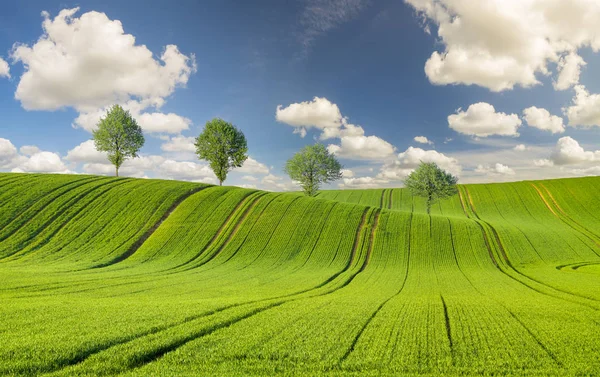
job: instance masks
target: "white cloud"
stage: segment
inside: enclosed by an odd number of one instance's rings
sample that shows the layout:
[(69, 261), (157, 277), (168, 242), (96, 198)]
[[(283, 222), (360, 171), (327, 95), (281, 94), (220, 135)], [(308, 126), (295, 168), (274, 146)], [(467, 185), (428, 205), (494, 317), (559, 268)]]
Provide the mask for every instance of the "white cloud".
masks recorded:
[[(425, 64), (425, 72), (432, 83), (440, 85), (453, 84), (479, 85), (497, 91), (511, 89), (516, 85), (528, 87), (538, 84), (537, 74), (549, 75), (548, 63), (559, 62), (560, 57), (577, 51), (581, 47), (591, 47), (595, 52), (600, 49), (600, 3), (594, 0), (547, 1), (541, 0), (492, 0), (484, 1), (462, 0), (405, 0), (424, 17), (438, 26), (437, 34), (444, 48), (442, 52), (434, 52)], [(575, 75), (562, 68), (562, 86), (575, 81)]]
[(552, 132), (553, 134), (558, 133), (563, 133), (565, 129), (562, 118), (551, 114), (545, 109), (532, 106), (523, 110), (524, 118), (529, 126), (548, 131)]
[(594, 152), (590, 151), (585, 151), (578, 142), (570, 137), (561, 137), (558, 141), (551, 155), (551, 160), (557, 165), (564, 165), (575, 164), (600, 160), (600, 150)]
[(5, 168), (12, 167), (18, 157), (17, 149), (9, 139), (0, 138), (0, 168)]
[(294, 128), (293, 134), (298, 134), (302, 138), (306, 137), (307, 131), (305, 127), (296, 127), (298, 128)]
[(166, 160), (157, 166), (157, 172), (159, 176), (173, 179), (184, 180), (199, 181), (207, 183), (218, 183), (211, 169), (206, 165), (193, 162), (185, 162), (170, 160)]
[(422, 144), (428, 144), (430, 145), (434, 143), (427, 138), (428, 137), (422, 136), (417, 136), (414, 138), (414, 142), (415, 141)]
[(285, 179), (279, 176), (273, 174), (269, 174), (264, 177), (260, 180), (261, 185), (261, 189), (276, 191), (287, 191), (296, 190), (300, 187), (298, 184), (288, 179)]
[(435, 163), (441, 168), (458, 177), (462, 173), (462, 168), (457, 159), (445, 155), (435, 150), (424, 150), (420, 148), (409, 147), (406, 151), (399, 153), (395, 161), (385, 164), (381, 169), (377, 177), (382, 179), (393, 180), (402, 180), (412, 172), (422, 162), (430, 163), (431, 162)]
[(518, 151), (525, 151), (531, 148), (527, 146), (524, 144), (517, 144), (513, 149), (513, 150)]
[(50, 152), (45, 151), (34, 154), (11, 171), (16, 172), (32, 172), (55, 173), (73, 173), (65, 165), (58, 154)]
[[(307, 101), (299, 103), (293, 103), (283, 109), (283, 105), (278, 105), (276, 111), (276, 121), (287, 124), (296, 128), (302, 127), (307, 128), (314, 127), (323, 130), (327, 128), (339, 128), (342, 124), (342, 115), (337, 105), (325, 98), (315, 97), (312, 101)], [(302, 130), (295, 132), (302, 135)]]
[(196, 152), (195, 141), (195, 137), (175, 136), (174, 137), (168, 138), (166, 142), (161, 145), (161, 150), (167, 152), (171, 152), (180, 153), (178, 152), (194, 153)]
[(518, 128), (522, 123), (517, 114), (508, 115), (500, 112), (496, 112), (494, 107), (487, 103), (481, 102), (470, 105), (467, 111), (458, 110), (456, 114), (448, 116), (449, 127), (460, 133), (473, 136), (484, 137), (492, 135), (515, 136), (519, 136)]
[(172, 113), (142, 112), (149, 107), (160, 108), (177, 87), (185, 86), (190, 76), (196, 70), (195, 57), (182, 54), (175, 45), (167, 45), (157, 61), (146, 45), (137, 45), (133, 35), (125, 33), (121, 21), (109, 19), (104, 13), (92, 11), (76, 17), (79, 8), (61, 10), (53, 20), (46, 11), (41, 14), (45, 18), (42, 23), (43, 33), (35, 44), (29, 45), (16, 43), (10, 53), (14, 63), (21, 62), (25, 70), (19, 81), (15, 96), (26, 110), (54, 110), (71, 107), (80, 113), (72, 125), (91, 132), (109, 106), (116, 103), (128, 109), (146, 132), (178, 133), (189, 128), (191, 120)]
[(536, 167), (552, 167), (554, 166), (554, 162), (552, 160), (546, 159), (537, 159), (533, 161), (533, 162)]
[(87, 163), (91, 163), (108, 164), (108, 158), (106, 152), (99, 152), (96, 148), (93, 140), (88, 140), (69, 150), (65, 159), (71, 162), (80, 163), (82, 162)]
[(342, 136), (340, 145), (330, 144), (327, 148), (329, 152), (341, 158), (357, 160), (384, 160), (392, 157), (395, 151), (395, 147), (386, 141), (376, 136)]
[(234, 170), (241, 173), (252, 174), (269, 174), (269, 168), (264, 164), (259, 162), (251, 157), (248, 157), (244, 163), (241, 168), (237, 168)]
[(3, 77), (10, 78), (10, 68), (8, 64), (5, 60), (0, 57), (0, 77)]
[(558, 65), (559, 75), (557, 79), (553, 84), (554, 88), (557, 90), (565, 90), (570, 88), (570, 87), (579, 83), (579, 80), (581, 71), (581, 67), (586, 65), (586, 63), (579, 55), (574, 52), (572, 52), (567, 55), (560, 58)]
[(166, 133), (177, 134), (188, 129), (191, 124), (191, 120), (173, 113), (166, 114), (155, 112), (153, 113), (144, 113), (138, 116), (137, 115), (137, 120), (144, 131), (152, 133)]
[(583, 85), (577, 85), (575, 88), (576, 94), (572, 101), (572, 105), (562, 110), (566, 113), (569, 120), (569, 126), (589, 128), (596, 126), (600, 127), (600, 94), (590, 94)]
[(476, 173), (485, 174), (491, 174), (510, 175), (514, 175), (515, 171), (506, 165), (499, 163), (497, 163), (493, 165), (492, 166), (479, 164), (475, 170)]
[(342, 169), (341, 172), (343, 177), (346, 178), (353, 178), (355, 175), (353, 171), (349, 169)]
[(257, 182), (258, 180), (259, 179), (255, 177), (250, 175), (246, 175), (240, 178), (243, 180), (244, 180), (252, 182)]
[(31, 156), (41, 151), (37, 146), (31, 145), (26, 145), (19, 148), (19, 152), (23, 155), (27, 156)]
[(353, 188), (360, 189), (371, 188), (375, 188), (380, 187), (390, 182), (389, 180), (381, 178), (373, 177), (357, 177), (355, 178), (343, 178), (343, 182), (338, 185), (341, 188)]
[(164, 98), (170, 95), (177, 86), (185, 85), (195, 69), (194, 57), (181, 54), (175, 45), (167, 45), (160, 57), (160, 61), (154, 59), (151, 51), (144, 45), (136, 45), (135, 36), (125, 33), (121, 21), (109, 19), (106, 14), (93, 11), (82, 14), (79, 18), (75, 16), (79, 8), (61, 10), (53, 20), (46, 11), (42, 13), (44, 20), (42, 24), (44, 32), (37, 42), (31, 46), (16, 43), (11, 52), (12, 61), (24, 63), (25, 71), (20, 79), (15, 96), (27, 110), (55, 110), (65, 107), (73, 107), (80, 111), (86, 112), (115, 103), (122, 103), (133, 97), (143, 99)]
[(578, 176), (599, 176), (600, 174), (600, 166), (594, 166), (594, 167), (579, 169), (572, 169), (572, 173)]

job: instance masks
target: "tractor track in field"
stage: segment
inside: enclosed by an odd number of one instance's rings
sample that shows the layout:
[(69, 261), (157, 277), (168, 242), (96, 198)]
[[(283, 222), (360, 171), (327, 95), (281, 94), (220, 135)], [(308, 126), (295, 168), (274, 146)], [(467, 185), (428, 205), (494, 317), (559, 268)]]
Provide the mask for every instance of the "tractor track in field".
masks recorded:
[[(209, 257), (209, 259), (199, 264), (183, 270), (184, 271), (195, 268), (207, 263), (219, 254), (222, 249), (228, 244), (246, 218), (248, 214), (257, 204), (266, 193), (254, 192), (249, 192), (247, 196), (243, 197), (226, 218), (223, 223), (211, 238), (203, 249), (199, 253), (189, 260), (174, 267), (170, 268), (165, 271), (175, 270), (188, 265), (192, 263), (204, 255), (206, 251), (214, 247), (222, 234), (224, 234), (229, 225), (234, 221), (235, 216), (242, 207), (251, 202), (243, 211), (239, 218), (233, 226), (233, 228), (226, 239), (221, 245), (213, 256)], [(177, 271), (173, 273), (180, 272), (181, 271)]]
[(575, 298), (596, 301), (585, 297), (583, 297), (570, 292), (561, 290), (534, 279), (522, 273), (513, 266), (508, 257), (498, 234), (494, 227), (486, 221), (480, 219), (476, 212), (470, 196), (466, 188), (464, 188), (469, 198), (470, 209), (476, 217), (475, 223), (479, 225), (483, 237), (490, 256), (493, 262), (500, 272), (524, 286), (541, 294), (545, 295), (565, 301), (578, 304), (587, 307), (596, 311), (600, 311), (600, 308), (593, 305), (575, 300), (570, 300), (560, 295), (548, 293), (536, 288), (512, 275), (503, 270), (496, 259), (491, 247), (492, 241), (489, 237), (485, 228), (482, 223), (489, 227), (494, 237), (495, 241), (494, 243), (498, 248), (500, 255), (510, 270), (523, 278), (534, 282), (541, 285), (547, 289), (571, 296)]
[[(27, 239), (20, 242), (19, 247), (14, 248), (13, 252), (9, 254), (1, 256), (0, 260), (16, 256), (23, 250), (29, 247), (30, 244), (28, 242), (42, 234), (48, 227), (51, 224), (69, 209), (70, 209), (72, 205), (78, 202), (89, 194), (99, 189), (102, 191), (99, 193), (95, 192), (96, 196), (92, 200), (92, 202), (99, 198), (103, 194), (114, 188), (130, 181), (129, 177), (118, 181), (110, 180), (99, 185), (93, 187), (69, 199), (67, 203), (64, 203), (60, 210), (55, 213), (38, 228), (36, 233), (29, 235)], [(45, 235), (43, 239), (33, 246), (31, 247), (30, 251), (35, 251), (42, 247), (59, 231), (65, 226), (76, 216), (86, 208), (84, 207), (77, 209), (73, 214), (70, 214), (68, 219), (62, 223), (49, 235)], [(36, 217), (34, 216), (21, 226), (20, 229), (27, 224), (28, 224)], [(104, 187), (114, 182), (114, 184), (108, 188)]]
[(412, 226), (412, 217), (413, 215), (411, 211), (409, 220), (409, 224), (407, 242), (407, 255), (406, 268), (403, 281), (398, 291), (383, 301), (367, 319), (353, 339), (352, 343), (338, 362), (339, 367), (350, 355), (355, 349), (358, 342), (372, 321), (377, 315), (385, 306), (387, 303), (399, 295), (403, 290), (406, 284), (408, 278), (409, 270), (409, 265), (411, 252), (410, 243), (410, 237)]
[[(116, 346), (134, 341), (141, 338), (159, 333), (190, 322), (194, 320), (210, 316), (236, 307), (272, 301), (263, 307), (253, 309), (244, 314), (235, 316), (216, 325), (200, 329), (167, 345), (162, 346), (135, 359), (129, 366), (128, 370), (137, 369), (158, 359), (168, 353), (174, 351), (188, 343), (210, 334), (218, 330), (223, 329), (270, 309), (278, 307), (286, 303), (303, 299), (307, 299), (329, 295), (347, 286), (363, 270), (362, 268), (340, 285), (324, 292), (310, 296), (295, 297), (324, 287), (342, 273), (349, 270), (356, 255), (360, 240), (356, 239), (351, 254), (351, 259), (348, 265), (339, 273), (313, 288), (278, 297), (274, 297), (228, 305), (194, 316), (189, 317), (177, 323), (152, 329), (118, 341), (108, 342), (101, 346), (93, 348), (90, 352), (83, 352), (67, 361), (62, 363), (58, 368), (44, 370), (43, 373), (56, 372), (82, 363), (92, 356)], [(357, 238), (360, 238), (361, 230), (365, 225), (367, 209), (366, 207), (361, 223), (357, 232)], [(373, 248), (371, 242), (367, 249)], [(370, 234), (374, 235), (373, 229)]]
[[(571, 228), (591, 241), (600, 249), (600, 243), (598, 239), (598, 236), (588, 229), (569, 216), (560, 206), (554, 198), (550, 192), (545, 186), (541, 185), (549, 196), (550, 200), (547, 199), (539, 188), (535, 184), (531, 183), (531, 186), (534, 188), (545, 205), (557, 218)], [(590, 248), (598, 257), (600, 254), (592, 248)], [(552, 208), (551, 203), (556, 207), (556, 211)], [(577, 227), (572, 224), (572, 223), (576, 223)], [(580, 227), (581, 229), (576, 228)]]
[(379, 207), (381, 208), (385, 208), (384, 207), (385, 196), (387, 189), (383, 189), (382, 192), (381, 196), (380, 201)]
[[(53, 189), (41, 196), (26, 208), (20, 211), (18, 215), (14, 217), (6, 224), (0, 228), (0, 232), (4, 231), (4, 229), (10, 226), (14, 222), (25, 215), (27, 211), (28, 211), (38, 203), (44, 199), (47, 199), (47, 196), (57, 191), (70, 185), (74, 185), (58, 195), (62, 196), (79, 187), (92, 182), (101, 180), (101, 178), (89, 179), (91, 178), (85, 178), (87, 179), (78, 180), (61, 185)], [(18, 224), (16, 228), (10, 231), (11, 233), (7, 235), (0, 235), (0, 242), (5, 240), (28, 224), (34, 219), (36, 215), (43, 211), (49, 205), (54, 201), (51, 200), (47, 203), (46, 203), (36, 211), (28, 218), (24, 219), (23, 223)], [(111, 180), (107, 180), (106, 184), (115, 181)]]

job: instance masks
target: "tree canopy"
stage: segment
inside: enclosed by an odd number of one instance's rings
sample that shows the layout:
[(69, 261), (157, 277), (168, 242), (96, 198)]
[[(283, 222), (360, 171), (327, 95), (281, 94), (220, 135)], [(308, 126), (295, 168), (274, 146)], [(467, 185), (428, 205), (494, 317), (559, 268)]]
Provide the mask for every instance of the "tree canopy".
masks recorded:
[(331, 182), (342, 178), (341, 170), (342, 166), (335, 157), (335, 156), (329, 153), (323, 144), (308, 145), (295, 154), (292, 158), (288, 160), (285, 166), (285, 172), (289, 175), (292, 180), (298, 181), (301, 185), (305, 194), (309, 196), (314, 196), (318, 191), (321, 184)]
[(458, 192), (456, 185), (459, 179), (443, 170), (434, 163), (429, 163), (421, 162), (417, 169), (410, 173), (405, 182), (405, 186), (413, 195), (426, 198), (427, 212), (429, 215), (432, 204), (439, 200), (453, 196)]
[(196, 152), (199, 158), (208, 161), (211, 168), (219, 181), (220, 186), (226, 178), (229, 171), (234, 168), (241, 167), (247, 158), (247, 142), (243, 132), (233, 125), (219, 118), (215, 118), (207, 122), (201, 134), (195, 140)]
[(145, 139), (141, 128), (133, 117), (119, 105), (115, 105), (110, 108), (105, 116), (101, 119), (97, 125), (97, 129), (93, 133), (93, 138), (96, 149), (99, 151), (108, 153), (108, 160), (115, 166), (116, 176), (118, 176), (120, 167), (126, 159), (138, 157), (138, 152), (145, 143)]

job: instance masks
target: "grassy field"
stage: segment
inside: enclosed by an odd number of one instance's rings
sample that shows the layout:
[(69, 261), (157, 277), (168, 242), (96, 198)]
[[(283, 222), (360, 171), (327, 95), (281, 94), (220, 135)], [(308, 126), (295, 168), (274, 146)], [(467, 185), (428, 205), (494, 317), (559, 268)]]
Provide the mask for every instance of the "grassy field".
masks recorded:
[(461, 185), (457, 196), (437, 204), (427, 216), (424, 201), (401, 189), (326, 191), (311, 199), (295, 193), (275, 193), (181, 182), (88, 176), (0, 174), (0, 376), (42, 376), (335, 375), (442, 375), (588, 376), (600, 374), (600, 177), (479, 185)]

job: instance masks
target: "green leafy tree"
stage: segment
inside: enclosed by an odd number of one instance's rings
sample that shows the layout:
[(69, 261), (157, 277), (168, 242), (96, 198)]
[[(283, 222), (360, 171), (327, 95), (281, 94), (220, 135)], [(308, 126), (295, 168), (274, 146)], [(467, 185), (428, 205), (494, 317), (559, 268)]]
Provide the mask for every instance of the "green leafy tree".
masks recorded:
[(447, 198), (457, 194), (458, 191), (456, 186), (458, 178), (440, 168), (434, 163), (427, 163), (421, 162), (417, 169), (410, 174), (405, 181), (405, 186), (413, 195), (426, 198), (427, 212), (429, 215), (432, 204), (441, 199)]
[(102, 118), (97, 125), (97, 129), (93, 132), (93, 138), (96, 149), (102, 152), (107, 152), (109, 161), (115, 166), (117, 177), (120, 167), (126, 159), (138, 157), (138, 153), (145, 141), (142, 130), (133, 117), (119, 105), (114, 105), (108, 111), (105, 117)]
[(316, 195), (322, 183), (328, 183), (342, 178), (341, 168), (343, 168), (334, 155), (329, 153), (323, 144), (316, 144), (307, 146), (297, 153), (290, 159), (287, 162), (284, 169), (291, 179), (299, 182), (307, 196), (312, 196)]
[(241, 167), (247, 158), (247, 142), (243, 133), (233, 125), (219, 118), (215, 118), (207, 122), (203, 131), (196, 139), (195, 145), (197, 154), (199, 158), (208, 161), (220, 184), (225, 180), (229, 171), (237, 167)]

